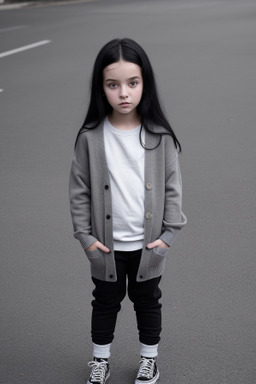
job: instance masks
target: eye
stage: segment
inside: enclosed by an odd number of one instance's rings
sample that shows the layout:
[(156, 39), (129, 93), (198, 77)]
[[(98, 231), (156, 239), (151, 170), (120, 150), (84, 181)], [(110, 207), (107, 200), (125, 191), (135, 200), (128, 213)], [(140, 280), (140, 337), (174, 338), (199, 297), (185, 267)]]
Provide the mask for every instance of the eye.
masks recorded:
[(117, 86), (117, 84), (113, 83), (109, 83), (108, 86), (110, 89), (115, 89)]
[(132, 81), (131, 80), (130, 85), (131, 87), (135, 87), (138, 83), (138, 81), (134, 81), (136, 80)]

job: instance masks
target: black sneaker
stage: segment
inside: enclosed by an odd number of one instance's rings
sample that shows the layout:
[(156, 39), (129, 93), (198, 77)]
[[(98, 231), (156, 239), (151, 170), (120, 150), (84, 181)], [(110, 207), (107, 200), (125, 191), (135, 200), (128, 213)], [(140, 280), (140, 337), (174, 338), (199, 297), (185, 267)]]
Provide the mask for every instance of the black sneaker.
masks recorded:
[(89, 380), (88, 379), (87, 384), (105, 384), (110, 375), (110, 372), (108, 360), (104, 359), (96, 358), (94, 358), (94, 360), (88, 363), (88, 366), (92, 368)]
[(155, 358), (151, 358), (141, 357), (140, 364), (140, 366), (135, 383), (136, 384), (156, 384), (159, 377), (159, 372), (156, 364), (156, 360)]

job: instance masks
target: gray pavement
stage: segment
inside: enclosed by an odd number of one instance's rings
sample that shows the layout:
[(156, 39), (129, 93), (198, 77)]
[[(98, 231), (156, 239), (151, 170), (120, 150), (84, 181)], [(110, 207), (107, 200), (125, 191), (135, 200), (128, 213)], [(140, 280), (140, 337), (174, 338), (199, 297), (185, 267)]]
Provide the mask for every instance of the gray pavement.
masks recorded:
[[(68, 203), (68, 178), (75, 137), (83, 118), (88, 100), (88, 87), (93, 61), (100, 47), (111, 38), (129, 36), (143, 45), (154, 66), (161, 96), (169, 117), (183, 145), (181, 161), (184, 190), (184, 211), (190, 221), (176, 242), (162, 282), (163, 298), (163, 330), (159, 358), (162, 384), (254, 384), (256, 380), (256, 297), (255, 225), (256, 101), (256, 3), (252, 0), (122, 1), (106, 0), (87, 3), (31, 7), (0, 12), (0, 54), (41, 41), (50, 41), (35, 48), (0, 58), (1, 157), (0, 174), (1, 181), (0, 352), (0, 384), (82, 384), (89, 373), (86, 363), (91, 358), (90, 319), (91, 284), (88, 263), (78, 243), (73, 238)], [(132, 384), (137, 370), (139, 346), (133, 309), (127, 298), (119, 317), (111, 358), (112, 374), (109, 383)]]

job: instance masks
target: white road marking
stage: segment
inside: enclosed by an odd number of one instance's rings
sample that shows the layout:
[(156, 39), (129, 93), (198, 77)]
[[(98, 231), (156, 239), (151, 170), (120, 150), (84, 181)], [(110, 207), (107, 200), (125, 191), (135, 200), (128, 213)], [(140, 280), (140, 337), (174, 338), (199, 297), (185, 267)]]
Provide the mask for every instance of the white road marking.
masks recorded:
[(51, 42), (51, 40), (45, 40), (43, 41), (42, 41), (25, 46), (15, 49), (1, 53), (0, 54), (0, 58), (4, 57), (21, 52), (27, 50), (35, 48), (45, 44), (47, 44)]
[(0, 28), (0, 33), (12, 31), (28, 27), (24, 25), (22, 25), (20, 26), (8, 27), (4, 28)]
[(8, 10), (17, 9), (27, 6), (35, 4), (32, 2), (23, 2), (19, 3), (9, 4), (7, 2), (6, 6), (3, 2), (0, 10), (3, 11)]

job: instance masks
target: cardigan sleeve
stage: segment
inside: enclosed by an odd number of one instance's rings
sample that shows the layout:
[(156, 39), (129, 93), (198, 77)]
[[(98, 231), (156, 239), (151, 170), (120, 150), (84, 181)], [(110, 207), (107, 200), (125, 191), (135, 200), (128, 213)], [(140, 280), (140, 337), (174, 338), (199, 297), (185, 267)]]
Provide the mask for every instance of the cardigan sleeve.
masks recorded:
[(87, 154), (85, 142), (81, 134), (79, 138), (75, 152), (74, 158), (72, 162), (69, 181), (69, 186), (70, 208), (74, 231), (74, 237), (79, 240), (84, 250), (87, 248), (98, 239), (91, 235), (91, 195), (89, 171), (89, 163), (87, 160)]
[(187, 222), (187, 218), (182, 211), (182, 184), (179, 161), (179, 157), (177, 153), (173, 160), (166, 165), (165, 186), (165, 205), (163, 222), (163, 226), (164, 230), (160, 237), (161, 241), (162, 240), (170, 246), (172, 244), (180, 230), (184, 227)]

